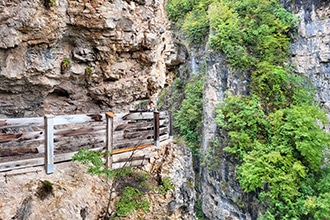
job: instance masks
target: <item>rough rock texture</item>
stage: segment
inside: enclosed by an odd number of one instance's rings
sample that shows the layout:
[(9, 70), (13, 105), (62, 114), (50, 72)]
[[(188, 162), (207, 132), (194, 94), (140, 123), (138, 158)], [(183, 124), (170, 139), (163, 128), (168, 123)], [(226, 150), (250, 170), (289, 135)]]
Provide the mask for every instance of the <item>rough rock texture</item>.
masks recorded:
[(127, 110), (134, 101), (152, 97), (165, 85), (171, 82), (172, 77), (168, 69), (179, 63), (169, 30), (169, 24), (166, 16), (164, 0), (146, 0), (142, 1), (120, 0), (8, 0), (0, 2), (0, 115), (9, 117), (38, 116), (48, 113), (56, 114), (97, 112), (110, 110), (115, 112)]
[[(109, 186), (104, 178), (86, 174), (86, 168), (80, 164), (71, 162), (69, 163), (56, 164), (54, 174), (46, 175), (43, 169), (39, 167), (13, 171), (1, 174), (0, 182), (1, 186), (0, 191), (0, 219), (24, 219), (28, 220), (41, 219), (101, 219), (105, 210), (109, 193)], [(168, 176), (176, 189), (168, 191), (166, 195), (151, 193), (146, 196), (151, 204), (150, 211), (146, 213), (142, 212), (137, 212), (130, 216), (124, 217), (121, 219), (179, 219), (195, 219), (193, 207), (194, 207), (195, 195), (193, 187), (194, 175), (192, 168), (192, 161), (190, 152), (185, 148), (166, 141), (161, 147), (155, 147), (144, 149), (145, 152), (151, 152), (153, 156), (148, 164), (137, 169), (146, 171), (153, 175)], [(48, 194), (40, 190), (43, 185), (42, 181), (48, 181), (53, 183), (53, 191)]]
[(304, 10), (304, 7), (296, 7), (297, 16), (301, 18), (299, 25), (298, 35), (292, 45), (292, 61), (296, 66), (295, 70), (299, 73), (308, 76), (313, 82), (317, 89), (317, 98), (327, 109), (330, 114), (330, 27), (330, 1), (318, 2), (316, 0), (316, 4), (310, 3), (309, 4), (308, 10)]
[[(247, 92), (248, 75), (236, 74), (231, 71), (226, 65), (221, 54), (206, 53), (206, 81), (204, 93), (204, 122), (202, 147), (204, 156), (211, 165), (217, 164), (216, 168), (221, 170), (216, 172), (211, 169), (202, 169), (202, 187), (203, 210), (206, 216), (210, 219), (218, 219), (222, 220), (227, 219), (255, 219), (263, 208), (258, 206), (253, 195), (245, 194), (240, 189), (235, 180), (235, 162), (229, 159), (224, 152), (215, 152), (209, 149), (211, 142), (215, 136), (226, 137), (221, 135), (221, 131), (217, 130), (217, 126), (214, 121), (215, 113), (215, 108), (220, 101), (223, 100), (225, 91), (230, 91), (234, 94), (243, 94)], [(283, 4), (301, 18), (299, 23), (298, 34), (292, 44), (292, 61), (296, 66), (295, 71), (309, 77), (317, 88), (317, 99), (330, 111), (330, 25), (330, 2), (323, 0), (314, 0), (302, 1), (283, 1)], [(213, 160), (217, 157), (217, 161)]]
[(216, 137), (221, 141), (226, 137), (218, 130), (216, 122), (214, 121), (215, 115), (215, 109), (219, 103), (225, 96), (225, 92), (229, 90), (232, 94), (241, 95), (248, 93), (248, 84), (249, 74), (233, 72), (226, 63), (222, 55), (218, 53), (207, 53), (206, 60), (207, 65), (206, 70), (206, 76), (203, 100), (204, 116), (203, 129), (202, 150), (205, 162), (209, 165), (207, 168), (202, 168), (201, 177), (202, 178), (201, 185), (202, 192), (201, 193), (204, 214), (210, 219), (256, 219), (256, 214), (259, 208), (255, 198), (252, 194), (247, 194), (242, 191), (239, 185), (236, 181), (235, 166), (235, 162), (230, 159), (224, 152), (217, 152), (209, 146)]

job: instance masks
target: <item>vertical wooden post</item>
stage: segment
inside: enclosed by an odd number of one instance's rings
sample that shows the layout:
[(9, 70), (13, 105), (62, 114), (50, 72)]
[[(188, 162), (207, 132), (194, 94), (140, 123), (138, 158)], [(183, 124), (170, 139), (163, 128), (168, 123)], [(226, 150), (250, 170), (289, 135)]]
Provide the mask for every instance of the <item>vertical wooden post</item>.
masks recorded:
[(52, 115), (46, 115), (44, 116), (45, 136), (45, 169), (47, 174), (50, 174), (54, 172), (54, 125), (53, 127), (54, 121), (54, 116)]
[(168, 110), (169, 124), (169, 139), (172, 140), (173, 140), (173, 124), (172, 111), (170, 110)]
[(159, 146), (160, 144), (160, 137), (159, 139), (160, 133), (160, 128), (159, 130), (160, 126), (159, 117), (159, 112), (155, 111), (154, 114), (154, 144), (155, 146)]
[(108, 153), (106, 156), (106, 166), (108, 169), (112, 169), (112, 159), (113, 141), (113, 118), (115, 117), (114, 113), (110, 112), (106, 112), (105, 115), (106, 113), (106, 150)]

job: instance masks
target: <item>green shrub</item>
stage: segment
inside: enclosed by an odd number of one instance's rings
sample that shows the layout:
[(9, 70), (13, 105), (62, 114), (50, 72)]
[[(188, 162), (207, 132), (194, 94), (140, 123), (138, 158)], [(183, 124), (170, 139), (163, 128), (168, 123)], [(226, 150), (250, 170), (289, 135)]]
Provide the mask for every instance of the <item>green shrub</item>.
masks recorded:
[(209, 31), (209, 24), (208, 20), (207, 11), (203, 9), (199, 9), (201, 10), (194, 10), (190, 12), (187, 13), (184, 21), (182, 27), (182, 29), (185, 35), (192, 44), (199, 44), (205, 41), (205, 40), (208, 35)]
[(162, 177), (161, 183), (161, 187), (160, 189), (162, 194), (166, 194), (169, 190), (173, 190), (175, 189), (172, 183), (171, 182), (169, 177), (164, 177), (163, 179)]
[(190, 11), (191, 11), (193, 7), (196, 0), (168, 0), (166, 7), (166, 10), (168, 14), (168, 16), (171, 21), (176, 22), (181, 19), (184, 19), (185, 14)]
[[(322, 130), (323, 124), (328, 123), (324, 112), (313, 100), (313, 91), (303, 78), (294, 74), (285, 64), (288, 60), (288, 50), (291, 33), (295, 28), (295, 18), (279, 5), (277, 1), (256, 0), (230, 1), (223, 0), (210, 6), (211, 27), (215, 29), (215, 33), (211, 38), (211, 45), (227, 54), (229, 63), (234, 67), (251, 71), (251, 95), (245, 97), (228, 95), (217, 110), (217, 116), (216, 120), (221, 128), (226, 131), (229, 137), (228, 143), (224, 150), (230, 153), (238, 159), (237, 172), (239, 182), (244, 192), (261, 191), (259, 197), (262, 203), (268, 204), (267, 210), (259, 219), (327, 219), (326, 214), (330, 212), (330, 199), (325, 199), (328, 194), (327, 187), (330, 183), (328, 168), (320, 169), (324, 161), (322, 152), (329, 148), (330, 136)], [(322, 186), (315, 183), (322, 182)]]
[(200, 76), (201, 75), (196, 75), (187, 83), (184, 90), (185, 98), (182, 102), (181, 107), (178, 111), (174, 112), (174, 125), (179, 132), (179, 135), (183, 136), (186, 140), (193, 153), (198, 153), (201, 140), (201, 132), (203, 120), (203, 102), (202, 104), (204, 81), (204, 77)]
[(139, 190), (137, 188), (126, 186), (128, 187), (125, 187), (124, 191), (119, 201), (115, 203), (116, 210), (116, 214), (119, 216), (126, 216), (140, 209), (144, 211), (148, 211), (150, 207), (150, 202), (146, 199), (142, 198), (144, 194)]
[(226, 55), (232, 67), (250, 69), (254, 69), (256, 63), (266, 61), (276, 65), (288, 60), (287, 56), (290, 40), (290, 34), (295, 28), (295, 24), (297, 20), (292, 14), (283, 9), (277, 1), (261, 0), (253, 0), (235, 1), (221, 0), (221, 1), (211, 4), (209, 12), (210, 18), (210, 25), (214, 30), (214, 35), (210, 36), (210, 43), (213, 48), (223, 51)]

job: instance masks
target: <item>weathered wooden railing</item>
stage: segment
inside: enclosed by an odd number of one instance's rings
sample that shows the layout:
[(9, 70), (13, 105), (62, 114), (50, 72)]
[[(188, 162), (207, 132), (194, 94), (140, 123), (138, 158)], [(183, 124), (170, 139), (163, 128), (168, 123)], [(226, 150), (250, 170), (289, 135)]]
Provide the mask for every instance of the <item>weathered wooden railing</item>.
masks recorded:
[(12, 118), (0, 119), (0, 172), (27, 167), (45, 165), (45, 170), (49, 174), (54, 172), (54, 163), (69, 161), (72, 157), (79, 149), (85, 147), (97, 151), (107, 150), (111, 152), (107, 158), (106, 162), (108, 167), (112, 168), (112, 163), (121, 162), (121, 159), (113, 160), (113, 155), (132, 150), (140, 149), (144, 147), (154, 145), (158, 146), (161, 141), (171, 138), (173, 136), (172, 129), (172, 116), (170, 111), (162, 112), (133, 112), (116, 115), (110, 112), (103, 114), (61, 115), (63, 116), (46, 115), (45, 117), (31, 118)]

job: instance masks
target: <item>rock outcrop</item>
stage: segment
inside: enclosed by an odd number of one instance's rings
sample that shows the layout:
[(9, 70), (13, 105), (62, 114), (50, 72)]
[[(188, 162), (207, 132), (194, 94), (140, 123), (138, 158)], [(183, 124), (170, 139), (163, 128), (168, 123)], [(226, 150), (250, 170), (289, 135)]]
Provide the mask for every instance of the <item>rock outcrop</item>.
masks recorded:
[[(0, 219), (69, 219), (103, 219), (104, 214), (107, 206), (111, 181), (107, 182), (105, 178), (101, 176), (92, 176), (86, 173), (86, 167), (76, 162), (68, 162), (66, 163), (56, 164), (54, 174), (46, 175), (42, 167), (38, 167), (12, 171), (2, 174), (0, 180)], [(188, 220), (195, 219), (194, 208), (195, 199), (194, 184), (194, 173), (192, 169), (192, 159), (191, 154), (188, 149), (169, 142), (165, 142), (159, 147), (143, 148), (144, 153), (152, 155), (150, 162), (143, 166), (136, 168), (136, 171), (144, 171), (150, 174), (151, 177), (168, 177), (175, 188), (164, 194), (156, 193), (152, 189), (146, 196), (150, 203), (150, 208), (148, 212), (139, 211), (118, 219), (177, 219)], [(119, 200), (115, 191), (112, 197), (111, 209), (114, 210), (114, 202)], [(47, 182), (52, 184), (52, 189), (47, 191)], [(128, 178), (125, 183), (130, 184)]]
[(0, 115), (10, 117), (40, 116), (46, 113), (58, 114), (109, 111), (118, 112), (128, 110), (134, 101), (150, 98), (173, 79), (168, 69), (179, 63), (169, 30), (169, 25), (165, 10), (165, 0), (29, 0), (9, 0), (0, 2)]

